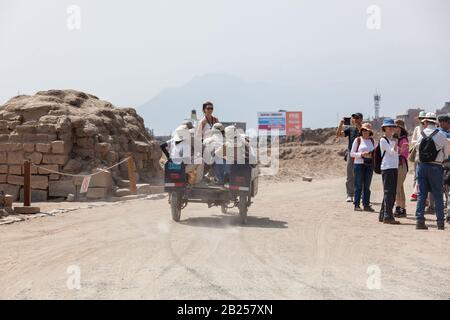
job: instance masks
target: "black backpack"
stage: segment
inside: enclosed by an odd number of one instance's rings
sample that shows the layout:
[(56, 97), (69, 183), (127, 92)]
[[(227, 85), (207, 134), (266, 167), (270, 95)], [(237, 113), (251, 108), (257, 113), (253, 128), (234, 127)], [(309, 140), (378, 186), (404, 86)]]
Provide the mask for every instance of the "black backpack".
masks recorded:
[(421, 131), (422, 139), (419, 146), (419, 158), (420, 162), (426, 163), (435, 161), (438, 154), (440, 150), (437, 150), (435, 143), (433, 139), (433, 138), (439, 131), (437, 128), (431, 135), (427, 136), (425, 135), (424, 131)]
[(386, 139), (389, 145), (390, 144), (388, 139), (387, 139), (384, 137), (382, 137), (379, 142), (377, 146), (374, 150), (373, 155), (373, 169), (376, 174), (381, 174), (381, 164), (383, 159), (385, 155), (385, 153), (384, 151), (382, 155), (381, 152), (380, 145), (381, 139)]

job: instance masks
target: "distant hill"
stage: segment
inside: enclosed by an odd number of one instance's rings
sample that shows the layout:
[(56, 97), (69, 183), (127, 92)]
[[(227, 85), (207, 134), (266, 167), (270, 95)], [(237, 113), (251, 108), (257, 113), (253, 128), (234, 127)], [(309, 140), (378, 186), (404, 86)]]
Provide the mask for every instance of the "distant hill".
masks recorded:
[(208, 74), (203, 76), (197, 76), (183, 86), (175, 88), (166, 89), (146, 103), (139, 107), (137, 111), (144, 119), (147, 126), (155, 130), (155, 135), (163, 135), (168, 133), (184, 119), (189, 117), (191, 109), (195, 108), (200, 118), (202, 114), (201, 107), (202, 103), (209, 100), (213, 102), (215, 106), (214, 114), (222, 121), (232, 121), (247, 122), (247, 128), (256, 128), (257, 116), (257, 111), (277, 111), (278, 109), (297, 110), (308, 112), (302, 105), (302, 93), (296, 88), (260, 82), (251, 82), (245, 81), (235, 76), (220, 74)]

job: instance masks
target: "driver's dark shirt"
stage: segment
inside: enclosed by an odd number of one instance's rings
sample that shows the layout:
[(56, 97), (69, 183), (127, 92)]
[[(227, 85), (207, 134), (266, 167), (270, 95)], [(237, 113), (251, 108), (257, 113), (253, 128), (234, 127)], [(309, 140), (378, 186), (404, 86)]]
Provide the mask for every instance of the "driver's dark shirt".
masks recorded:
[(349, 138), (348, 147), (349, 152), (352, 148), (353, 143), (356, 138), (360, 136), (360, 132), (358, 128), (351, 126), (349, 126), (344, 129), (345, 138), (346, 137), (347, 137)]

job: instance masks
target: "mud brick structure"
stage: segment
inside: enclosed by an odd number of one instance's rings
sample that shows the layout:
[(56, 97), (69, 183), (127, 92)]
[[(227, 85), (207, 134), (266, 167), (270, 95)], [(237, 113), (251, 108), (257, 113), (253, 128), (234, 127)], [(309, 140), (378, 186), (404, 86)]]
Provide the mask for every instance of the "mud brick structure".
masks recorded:
[[(161, 177), (160, 157), (161, 153), (158, 144), (145, 128), (143, 120), (133, 108), (116, 108), (110, 103), (89, 94), (72, 90), (51, 90), (39, 92), (32, 96), (24, 95), (16, 96), (0, 107), (0, 189), (17, 200), (23, 196), (23, 162), (27, 159), (32, 162), (32, 201), (44, 201), (50, 198), (65, 198), (69, 194), (78, 194), (82, 179), (74, 177), (56, 174), (52, 171), (74, 174), (89, 174), (111, 166), (126, 158), (130, 152), (134, 160), (138, 182), (147, 183)], [(108, 171), (104, 171), (92, 177), (89, 191), (83, 196), (92, 199), (101, 199), (114, 195), (118, 185), (123, 185), (128, 176), (128, 168), (126, 162)]]

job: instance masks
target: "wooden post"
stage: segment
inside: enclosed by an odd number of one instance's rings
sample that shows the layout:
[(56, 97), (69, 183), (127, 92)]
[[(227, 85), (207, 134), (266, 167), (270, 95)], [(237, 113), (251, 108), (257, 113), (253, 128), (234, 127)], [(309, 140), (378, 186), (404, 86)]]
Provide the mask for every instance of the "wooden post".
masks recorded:
[(24, 197), (23, 204), (26, 208), (27, 207), (31, 206), (31, 164), (29, 160), (25, 160), (24, 163)]
[(136, 178), (135, 171), (135, 164), (131, 153), (128, 153), (128, 162), (127, 160), (128, 168), (129, 184), (129, 188), (132, 194), (137, 194)]

